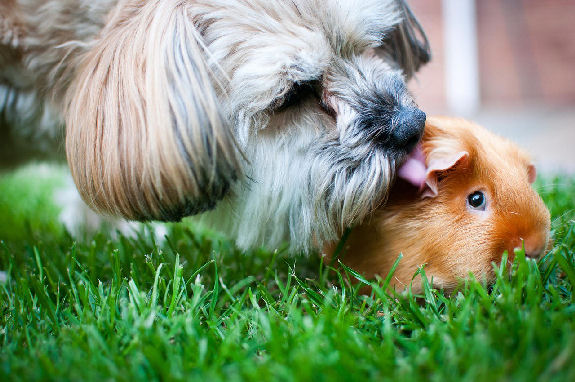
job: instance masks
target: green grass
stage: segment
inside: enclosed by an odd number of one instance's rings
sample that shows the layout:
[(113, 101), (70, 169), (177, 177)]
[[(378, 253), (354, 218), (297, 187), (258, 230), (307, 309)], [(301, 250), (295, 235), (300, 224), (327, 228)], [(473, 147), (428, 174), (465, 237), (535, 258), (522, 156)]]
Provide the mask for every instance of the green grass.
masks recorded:
[(575, 179), (551, 178), (539, 183), (542, 194), (553, 214), (554, 249), (538, 263), (516, 256), (511, 279), (505, 269), (497, 268), (498, 280), (490, 289), (471, 279), (450, 296), (426, 286), (423, 296), (385, 294), (384, 280), (373, 284), (373, 296), (361, 296), (350, 282), (352, 270), (333, 270), (316, 258), (291, 257), (282, 252), (256, 251), (244, 254), (224, 239), (186, 225), (173, 225), (165, 243), (156, 243), (147, 228), (136, 238), (111, 239), (104, 233), (76, 242), (54, 221), (58, 211), (50, 203), (52, 189), (60, 183), (61, 170), (43, 177), (34, 175), (38, 170), (29, 169), (0, 178), (0, 270), (5, 270), (5, 281), (0, 282), (0, 380), (64, 379), (69, 380), (262, 380), (424, 380), (445, 381), (512, 380), (575, 381)]

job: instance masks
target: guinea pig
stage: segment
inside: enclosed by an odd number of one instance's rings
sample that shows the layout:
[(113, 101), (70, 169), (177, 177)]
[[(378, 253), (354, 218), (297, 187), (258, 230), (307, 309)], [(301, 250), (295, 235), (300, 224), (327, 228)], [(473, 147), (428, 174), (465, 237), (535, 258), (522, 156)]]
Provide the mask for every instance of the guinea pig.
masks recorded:
[[(510, 262), (514, 258), (514, 249), (524, 247), (526, 256), (533, 259), (541, 256), (547, 249), (550, 233), (550, 214), (539, 195), (531, 186), (537, 175), (528, 155), (513, 143), (467, 120), (447, 117), (428, 118), (419, 151), (400, 169), (399, 177), (386, 204), (377, 210), (374, 215), (351, 231), (340, 255), (343, 263), (370, 278), (376, 275), (386, 276), (401, 252), (403, 257), (395, 271), (390, 286), (402, 290), (410, 284), (418, 267), (423, 265), (427, 276), (434, 286), (449, 291), (456, 287), (460, 279), (465, 278), (471, 273), (479, 280), (492, 282), (495, 277), (492, 263), (500, 264), (503, 252), (508, 251)], [(412, 282), (413, 292), (421, 291), (421, 279), (418, 275)], [(335, 245), (327, 249), (328, 256), (332, 256)]]

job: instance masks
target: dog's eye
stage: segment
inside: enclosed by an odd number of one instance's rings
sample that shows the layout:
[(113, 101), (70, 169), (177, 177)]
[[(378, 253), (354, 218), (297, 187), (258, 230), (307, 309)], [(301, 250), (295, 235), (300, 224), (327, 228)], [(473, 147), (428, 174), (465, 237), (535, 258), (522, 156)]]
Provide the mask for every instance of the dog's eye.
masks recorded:
[(282, 111), (299, 103), (306, 98), (311, 96), (315, 96), (316, 94), (317, 81), (306, 81), (304, 82), (298, 82), (294, 83), (289, 91), (283, 96), (275, 101), (274, 105), (272, 106), (273, 110), (278, 111)]
[(484, 211), (486, 207), (486, 198), (483, 192), (479, 191), (476, 191), (468, 195), (467, 199), (467, 203), (470, 209)]

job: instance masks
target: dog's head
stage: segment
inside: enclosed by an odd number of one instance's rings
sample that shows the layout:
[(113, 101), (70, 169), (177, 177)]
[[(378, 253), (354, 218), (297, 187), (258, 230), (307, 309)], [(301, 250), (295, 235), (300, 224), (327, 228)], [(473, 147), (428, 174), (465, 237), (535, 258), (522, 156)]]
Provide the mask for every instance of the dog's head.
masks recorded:
[[(99, 38), (80, 63), (67, 100), (67, 150), (72, 172), (83, 196), (96, 209), (134, 219), (171, 220), (209, 208), (226, 193), (229, 183), (241, 176), (245, 166), (241, 153), (257, 143), (257, 135), (283, 116), (308, 114), (309, 129), (321, 129), (326, 137), (318, 145), (327, 153), (324, 159), (340, 164), (337, 174), (346, 185), (339, 199), (330, 203), (345, 205), (337, 218), (345, 225), (364, 214), (352, 206), (370, 204), (366, 211), (385, 197), (385, 191), (362, 186), (360, 182), (375, 172), (385, 172), (390, 179), (395, 165), (420, 140), (426, 115), (417, 108), (407, 90), (405, 82), (429, 57), (429, 48), (423, 32), (403, 0), (310, 0), (276, 1), (258, 0), (156, 1), (124, 1), (119, 3)], [(362, 192), (371, 195), (369, 203), (354, 195)], [(345, 218), (350, 205), (354, 219)]]
[(405, 82), (429, 56), (427, 46), (415, 37), (415, 20), (402, 1), (376, 0), (368, 1), (306, 0), (279, 2), (253, 0), (248, 2), (222, 1), (217, 5), (210, 1), (197, 9), (196, 18), (203, 41), (209, 50), (213, 73), (222, 73), (223, 92), (228, 115), (232, 118), (241, 143), (245, 143), (260, 130), (266, 128), (270, 115), (289, 113), (295, 110), (302, 113), (302, 103), (308, 99), (315, 99), (318, 109), (313, 111), (331, 117), (337, 122), (338, 134), (350, 145), (357, 139), (389, 150), (409, 151), (422, 132), (425, 115), (417, 109), (406, 88)]

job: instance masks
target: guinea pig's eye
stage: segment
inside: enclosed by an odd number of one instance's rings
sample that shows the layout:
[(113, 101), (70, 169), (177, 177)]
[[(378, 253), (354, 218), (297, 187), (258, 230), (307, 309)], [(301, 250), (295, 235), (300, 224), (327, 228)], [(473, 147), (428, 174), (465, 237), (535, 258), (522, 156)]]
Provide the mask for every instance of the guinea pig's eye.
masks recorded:
[(479, 191), (476, 191), (468, 195), (467, 199), (467, 203), (470, 208), (476, 210), (481, 210), (481, 211), (485, 210), (486, 204), (486, 198), (483, 192)]

